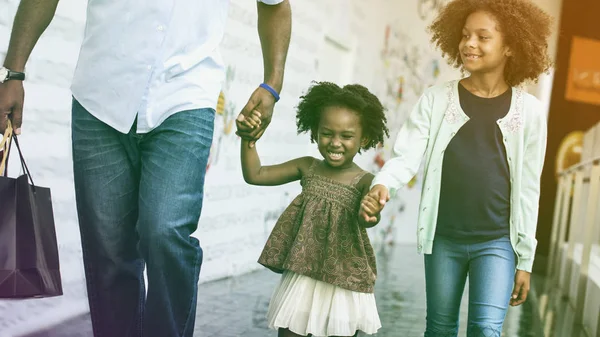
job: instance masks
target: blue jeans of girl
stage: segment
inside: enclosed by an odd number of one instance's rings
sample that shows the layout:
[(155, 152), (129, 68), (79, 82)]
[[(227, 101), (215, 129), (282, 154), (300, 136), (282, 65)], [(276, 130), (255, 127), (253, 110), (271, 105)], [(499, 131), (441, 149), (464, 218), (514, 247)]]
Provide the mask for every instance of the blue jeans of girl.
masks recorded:
[(504, 237), (484, 242), (472, 243), (461, 243), (445, 237), (436, 236), (434, 241), (432, 254), (425, 255), (425, 265), (427, 308), (427, 320), (425, 337), (454, 337), (458, 336), (459, 312), (462, 297), (467, 277), (469, 281), (469, 293), (467, 337), (500, 337), (514, 283), (514, 279), (516, 264), (516, 257), (508, 237)]

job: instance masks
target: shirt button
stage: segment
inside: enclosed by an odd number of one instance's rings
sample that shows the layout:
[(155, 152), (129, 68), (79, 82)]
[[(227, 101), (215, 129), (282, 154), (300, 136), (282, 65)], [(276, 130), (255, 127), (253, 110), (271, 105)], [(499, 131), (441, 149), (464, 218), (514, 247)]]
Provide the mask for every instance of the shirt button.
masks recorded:
[(418, 249), (421, 250), (422, 249), (422, 245), (418, 245)]
[(151, 65), (147, 65), (147, 69), (150, 70), (152, 69), (152, 66)]
[(457, 133), (455, 132), (453, 132), (452, 131), (451, 136), (453, 136)]
[(421, 210), (423, 211), (426, 211), (427, 207), (425, 207)]
[(164, 31), (164, 26), (162, 25), (160, 25), (157, 27), (158, 31)]

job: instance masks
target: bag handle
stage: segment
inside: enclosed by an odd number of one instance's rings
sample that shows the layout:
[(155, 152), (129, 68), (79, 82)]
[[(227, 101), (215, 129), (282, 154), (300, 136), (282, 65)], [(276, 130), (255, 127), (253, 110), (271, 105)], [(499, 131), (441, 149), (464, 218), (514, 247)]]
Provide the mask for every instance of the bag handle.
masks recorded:
[(5, 134), (2, 141), (0, 143), (0, 148), (4, 146), (5, 150), (2, 161), (0, 164), (0, 172), (4, 172), (4, 175), (6, 178), (7, 174), (8, 158), (10, 153), (11, 145), (13, 139), (19, 153), (21, 166), (23, 170), (28, 177), (33, 189), (34, 194), (36, 188), (29, 170), (25, 162), (18, 140), (17, 135), (13, 133), (13, 128), (9, 119), (7, 122), (7, 129), (5, 130)]
[(0, 162), (0, 174), (7, 176), (7, 167), (8, 155), (10, 148), (10, 142), (12, 138), (13, 133), (13, 129), (10, 120), (8, 120), (6, 128), (3, 137), (1, 142), (0, 140), (0, 150), (2, 150), (2, 159)]

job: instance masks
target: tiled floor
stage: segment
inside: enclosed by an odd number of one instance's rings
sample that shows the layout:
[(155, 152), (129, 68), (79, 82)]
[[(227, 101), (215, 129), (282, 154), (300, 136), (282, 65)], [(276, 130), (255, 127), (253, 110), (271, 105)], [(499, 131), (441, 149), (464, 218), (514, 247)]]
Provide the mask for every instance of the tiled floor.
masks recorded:
[[(276, 332), (267, 330), (265, 317), (271, 292), (278, 280), (278, 275), (266, 270), (256, 272), (238, 277), (200, 285), (195, 336), (202, 337), (255, 337), (276, 336)], [(376, 298), (383, 327), (376, 337), (403, 337), (422, 336), (425, 325), (425, 297), (423, 267), (423, 257), (416, 254), (416, 248), (411, 245), (394, 246), (378, 253), (378, 281), (376, 287)], [(528, 302), (523, 306), (510, 309), (506, 319), (503, 335), (511, 337), (528, 336), (542, 337), (538, 327), (534, 326), (532, 318), (532, 303)], [(61, 337), (92, 336), (89, 316), (83, 316), (46, 331), (27, 336), (28, 337)], [(461, 310), (461, 327), (459, 336), (465, 336), (466, 295)]]

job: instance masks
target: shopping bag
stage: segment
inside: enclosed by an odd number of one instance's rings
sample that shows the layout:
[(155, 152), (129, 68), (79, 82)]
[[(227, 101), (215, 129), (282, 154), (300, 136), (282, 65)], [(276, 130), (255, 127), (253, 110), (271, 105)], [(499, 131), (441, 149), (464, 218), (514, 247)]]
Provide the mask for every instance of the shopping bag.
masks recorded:
[[(0, 298), (22, 298), (58, 296), (63, 294), (59, 263), (58, 249), (50, 189), (35, 185), (24, 159), (17, 137), (12, 132), (10, 121), (0, 145), (3, 150), (0, 166)], [(23, 174), (16, 178), (7, 177), (7, 166), (13, 141), (17, 148)]]

